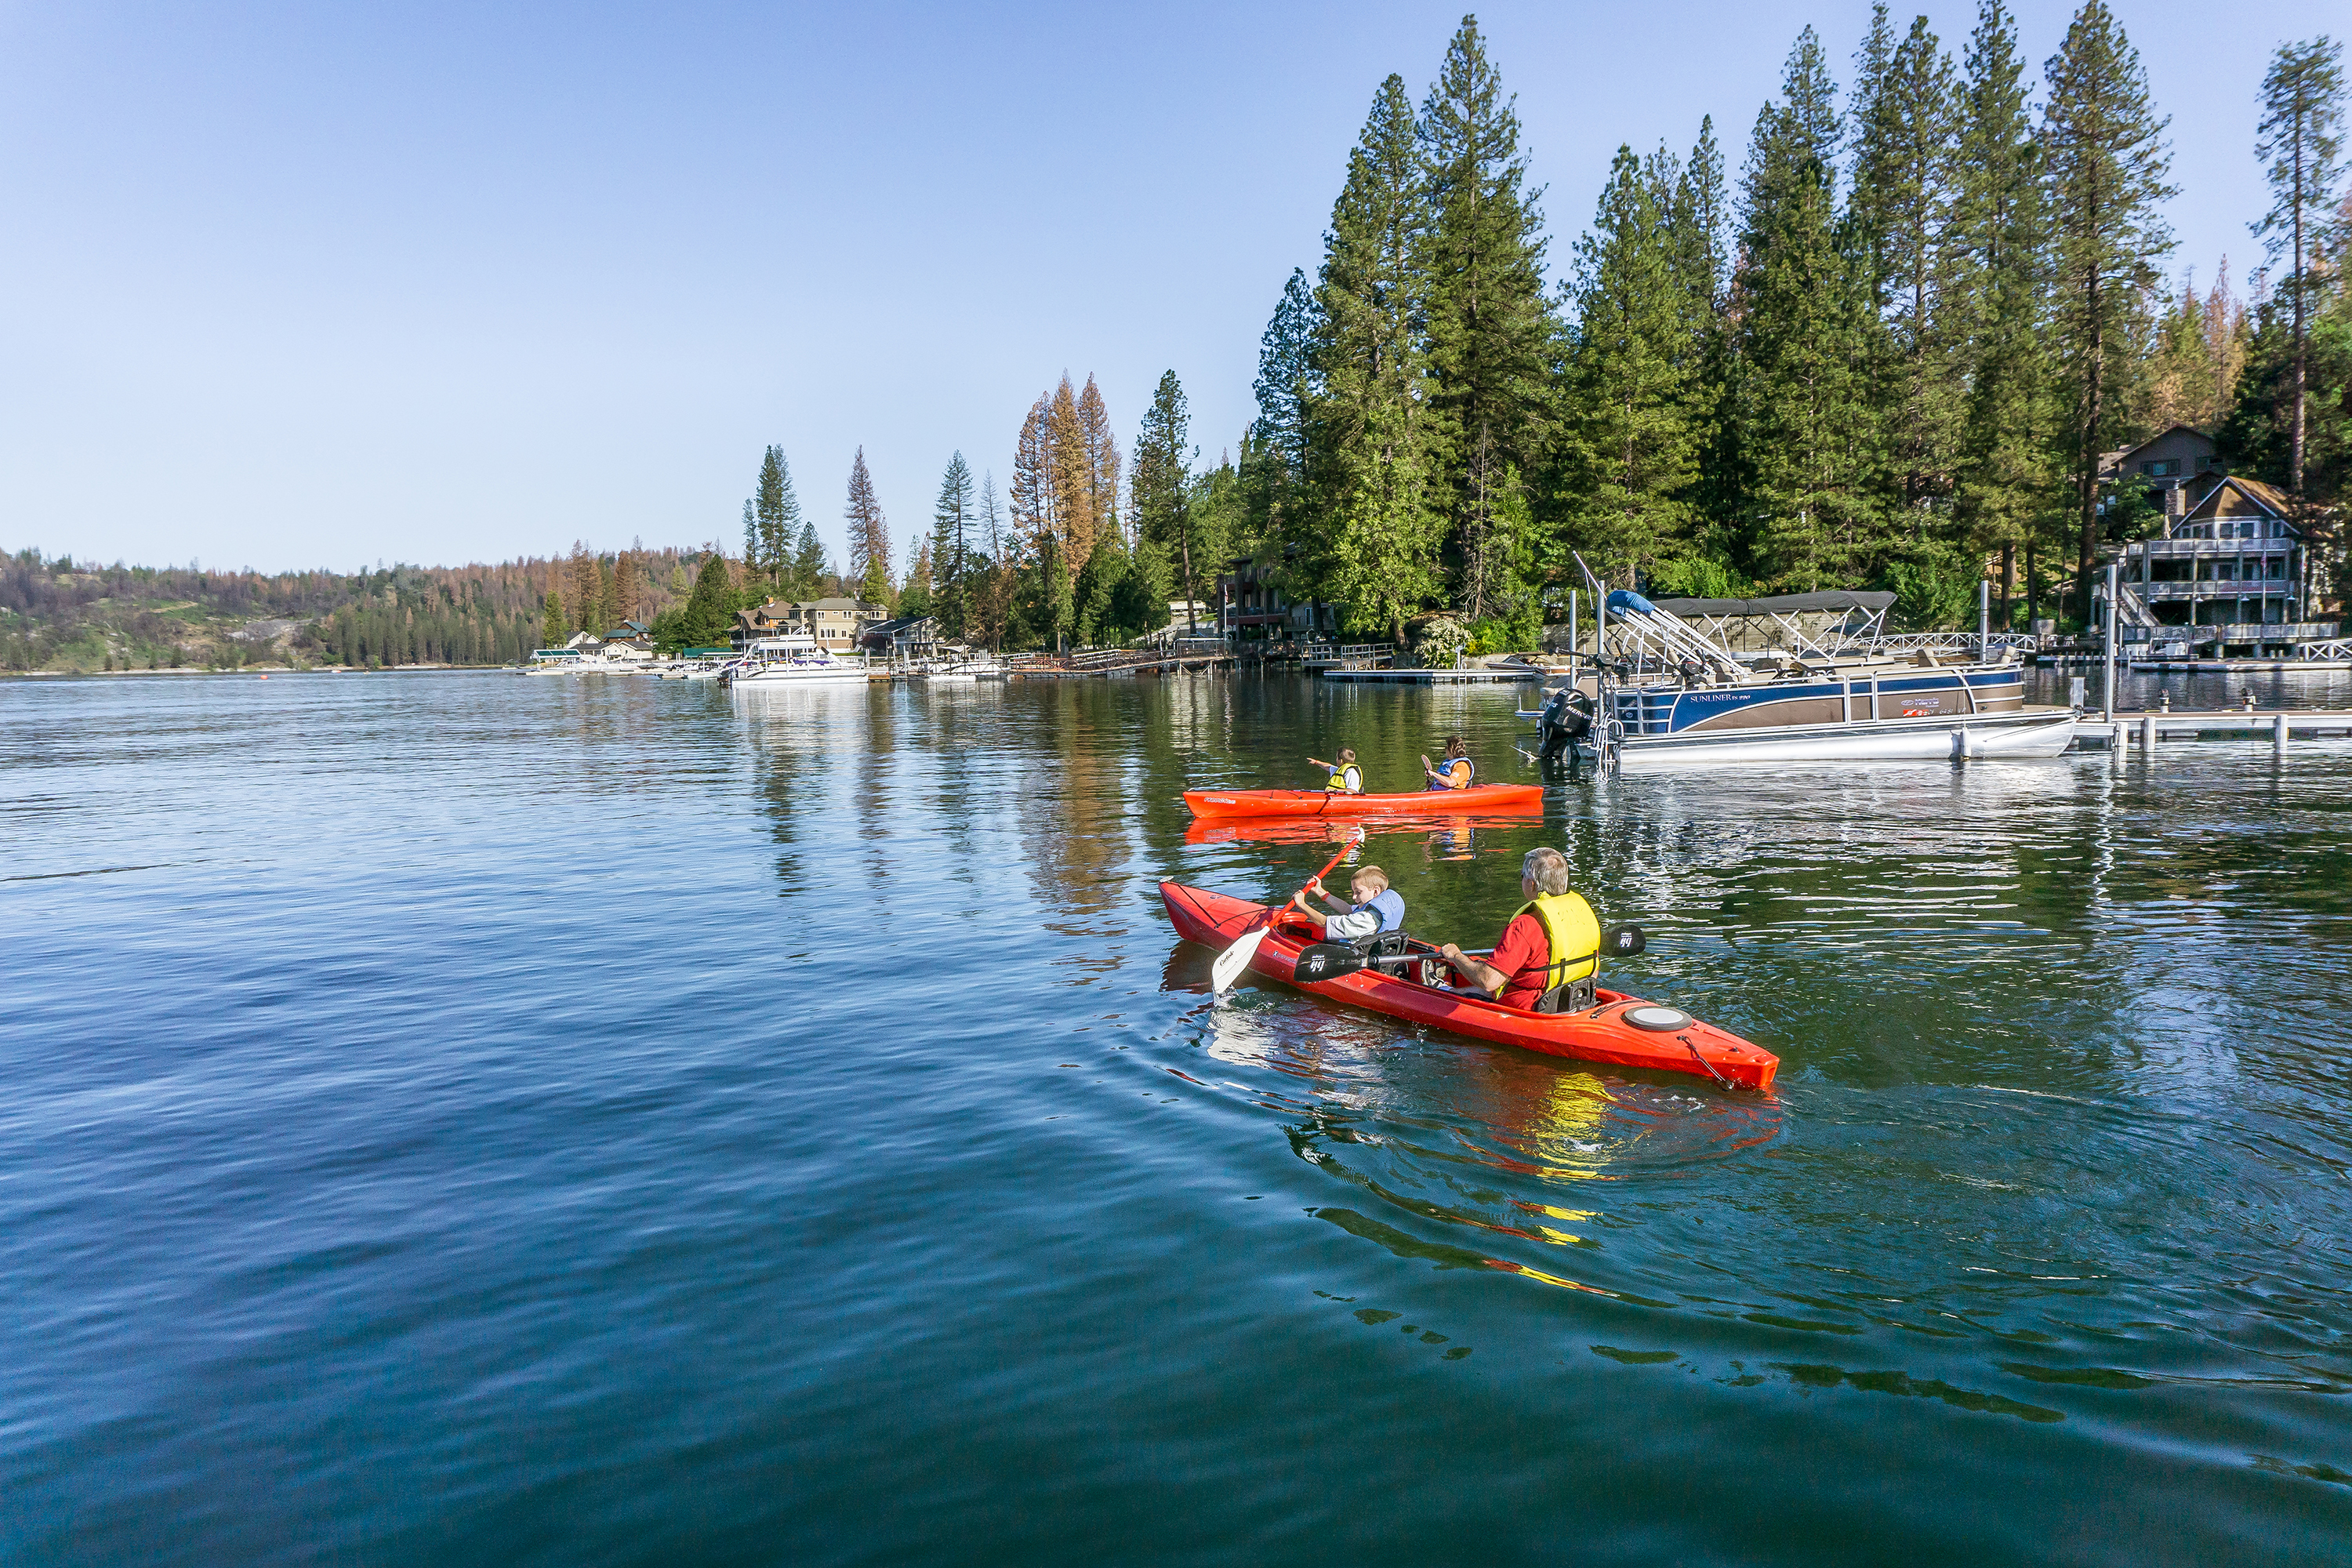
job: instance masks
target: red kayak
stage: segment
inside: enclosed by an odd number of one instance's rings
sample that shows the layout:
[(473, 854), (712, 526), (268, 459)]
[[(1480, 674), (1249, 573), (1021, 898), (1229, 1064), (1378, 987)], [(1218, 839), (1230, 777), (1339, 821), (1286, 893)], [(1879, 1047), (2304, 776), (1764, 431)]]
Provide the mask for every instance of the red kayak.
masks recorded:
[[(1430, 1027), (1566, 1058), (1692, 1075), (1758, 1090), (1771, 1089), (1779, 1058), (1750, 1043), (1671, 1007), (1600, 988), (1593, 1006), (1570, 1013), (1542, 1014), (1448, 989), (1449, 968), (1430, 943), (1412, 942), (1399, 973), (1370, 969), (1307, 984), (1295, 978), (1295, 963), (1303, 948), (1321, 939), (1318, 930), (1291, 910), (1274, 910), (1274, 925), (1249, 963), (1252, 971), (1303, 990)], [(1183, 939), (1221, 949), (1266, 921), (1270, 910), (1264, 905), (1181, 884), (1162, 881), (1160, 889), (1171, 922)]]
[(1336, 816), (1457, 814), (1465, 812), (1539, 811), (1543, 789), (1534, 784), (1493, 784), (1460, 790), (1352, 795), (1333, 791), (1284, 790), (1186, 791), (1182, 796), (1195, 818), (1212, 819), (1267, 816)]

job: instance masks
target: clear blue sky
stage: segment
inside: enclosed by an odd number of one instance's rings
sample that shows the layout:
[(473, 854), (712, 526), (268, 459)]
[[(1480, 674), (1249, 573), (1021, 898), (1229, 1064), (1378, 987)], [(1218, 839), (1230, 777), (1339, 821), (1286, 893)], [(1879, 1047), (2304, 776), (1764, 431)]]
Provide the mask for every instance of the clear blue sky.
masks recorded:
[[(1246, 425), (1258, 336), (1292, 266), (1313, 267), (1349, 147), (1386, 72), (1424, 91), (1461, 14), (1454, 6), (1398, 4), (1100, 7), (123, 5), (0, 5), (0, 545), (137, 562), (346, 569), (381, 558), (446, 563), (597, 546), (734, 539), (763, 445), (784, 447), (803, 503), (837, 554), (847, 468), (862, 443), (899, 544), (921, 526), (950, 451), (1003, 479), (1023, 412), (1063, 372), (1097, 375), (1126, 447), (1160, 371), (1178, 372), (1210, 459)], [(1864, 3), (1507, 5), (1478, 13), (1524, 122), (1560, 271), (1618, 142), (1685, 148), (1711, 111), (1733, 169), (1801, 25), (1847, 63), (1869, 16)], [(2268, 202), (2251, 148), (2258, 82), (2275, 43), (2323, 30), (2330, 6), (2116, 2), (2173, 124), (2179, 268), (2207, 280), (2223, 251), (2241, 280), (2258, 251), (2244, 226)], [(2026, 4), (2019, 16), (2036, 68), (2063, 36), (2066, 5)], [(1975, 11), (1946, 0), (1928, 14), (1957, 58)]]

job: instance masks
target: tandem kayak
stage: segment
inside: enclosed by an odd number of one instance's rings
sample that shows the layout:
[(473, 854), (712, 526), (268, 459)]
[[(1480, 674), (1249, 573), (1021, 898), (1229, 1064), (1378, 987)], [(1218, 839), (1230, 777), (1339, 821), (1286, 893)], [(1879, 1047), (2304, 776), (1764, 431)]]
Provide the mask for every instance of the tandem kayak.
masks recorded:
[(1777, 1057), (1727, 1031), (1692, 1018), (1680, 1010), (1607, 989), (1596, 989), (1594, 1005), (1570, 1013), (1541, 1014), (1449, 989), (1437, 976), (1451, 973), (1432, 944), (1413, 941), (1402, 964), (1383, 958), (1391, 972), (1370, 968), (1318, 982), (1301, 982), (1294, 974), (1301, 950), (1320, 939), (1318, 930), (1293, 912), (1181, 884), (1162, 881), (1160, 889), (1172, 925), (1183, 939), (1221, 949), (1273, 918), (1273, 926), (1249, 963), (1252, 972), (1314, 994), (1433, 1028), (1559, 1057), (1696, 1076), (1757, 1090), (1769, 1090), (1780, 1065)]
[(1185, 791), (1183, 799), (1195, 818), (1213, 819), (1263, 816), (1430, 815), (1477, 812), (1540, 810), (1543, 789), (1535, 784), (1493, 784), (1452, 791), (1350, 795), (1331, 791), (1287, 790)]

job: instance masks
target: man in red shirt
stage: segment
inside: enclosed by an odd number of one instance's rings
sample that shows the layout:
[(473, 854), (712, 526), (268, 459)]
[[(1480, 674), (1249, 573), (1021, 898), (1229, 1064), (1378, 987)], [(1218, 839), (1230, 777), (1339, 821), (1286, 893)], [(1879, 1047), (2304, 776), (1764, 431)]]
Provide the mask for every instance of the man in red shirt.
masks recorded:
[(1596, 919), (1588, 902), (1572, 889), (1566, 858), (1557, 849), (1543, 847), (1529, 851), (1523, 861), (1522, 890), (1529, 901), (1515, 913), (1488, 961), (1470, 956), (1450, 942), (1439, 950), (1457, 973), (1505, 1005), (1530, 1010), (1553, 989), (1596, 973), (1601, 935)]

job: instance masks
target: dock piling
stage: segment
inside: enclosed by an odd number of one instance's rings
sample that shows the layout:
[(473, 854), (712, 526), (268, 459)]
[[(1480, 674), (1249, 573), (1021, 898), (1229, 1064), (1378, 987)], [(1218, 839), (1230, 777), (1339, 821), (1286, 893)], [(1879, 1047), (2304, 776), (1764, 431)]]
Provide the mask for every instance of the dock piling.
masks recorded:
[(2273, 736), (2274, 749), (2283, 754), (2286, 749), (2289, 738), (2289, 727), (2287, 714), (2283, 711), (2273, 715)]
[(2158, 739), (2155, 716), (2151, 713), (2143, 717), (2141, 723), (2140, 745), (2144, 762), (2153, 759)]

